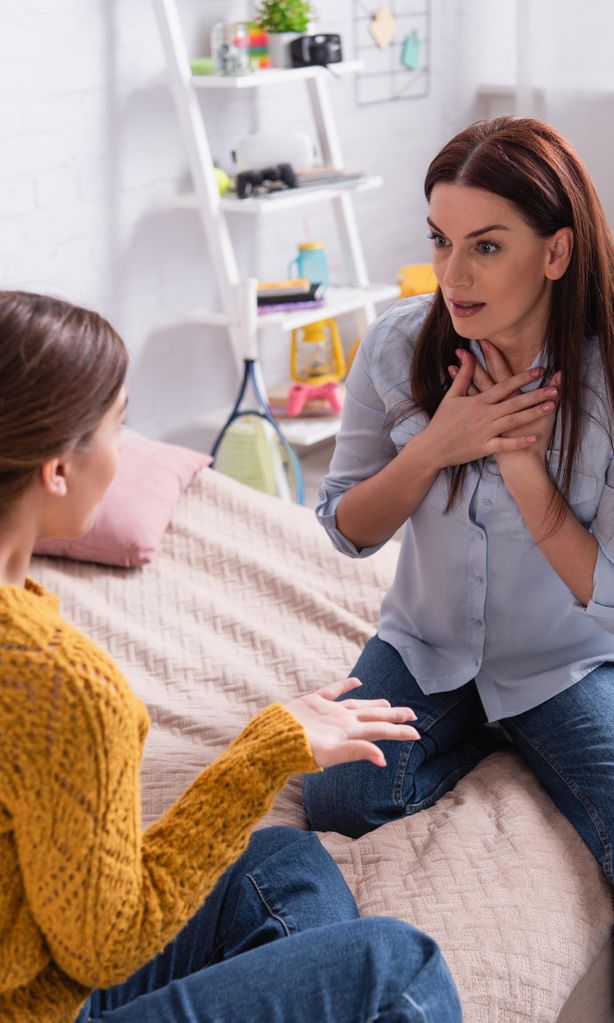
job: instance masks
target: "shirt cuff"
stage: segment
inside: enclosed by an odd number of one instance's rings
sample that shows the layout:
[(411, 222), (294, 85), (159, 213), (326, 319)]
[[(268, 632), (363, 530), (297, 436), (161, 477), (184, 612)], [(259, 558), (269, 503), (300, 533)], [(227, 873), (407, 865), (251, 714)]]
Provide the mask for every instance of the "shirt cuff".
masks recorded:
[(336, 549), (347, 556), (354, 558), (365, 558), (375, 553), (384, 546), (385, 541), (376, 545), (359, 549), (337, 528), (336, 509), (344, 494), (338, 494), (331, 498), (317, 509), (317, 518), (326, 531)]

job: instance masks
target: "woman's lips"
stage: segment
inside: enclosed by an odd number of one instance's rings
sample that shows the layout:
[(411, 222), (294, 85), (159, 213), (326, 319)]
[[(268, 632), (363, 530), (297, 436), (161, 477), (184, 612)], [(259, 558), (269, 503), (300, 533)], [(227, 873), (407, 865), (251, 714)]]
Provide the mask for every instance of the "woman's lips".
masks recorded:
[(451, 299), (449, 300), (450, 308), (453, 315), (460, 318), (463, 318), (471, 316), (479, 312), (485, 305), (485, 303), (474, 303), (468, 302), (458, 303)]

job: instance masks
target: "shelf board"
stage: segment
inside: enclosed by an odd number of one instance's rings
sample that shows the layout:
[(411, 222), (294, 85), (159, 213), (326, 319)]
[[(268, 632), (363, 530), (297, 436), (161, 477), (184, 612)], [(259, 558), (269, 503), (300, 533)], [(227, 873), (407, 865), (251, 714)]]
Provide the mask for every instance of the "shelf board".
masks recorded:
[[(339, 429), (342, 418), (338, 415), (333, 416), (284, 418), (276, 421), (290, 444), (298, 448), (310, 447), (335, 437)], [(199, 429), (208, 431), (215, 435), (219, 432), (230, 415), (231, 407), (213, 410), (202, 415), (190, 425)]]
[(287, 85), (291, 82), (314, 78), (318, 75), (343, 75), (356, 73), (362, 69), (363, 61), (345, 61), (333, 65), (330, 72), (325, 67), (315, 66), (300, 68), (274, 68), (256, 71), (249, 74), (237, 76), (209, 75), (192, 75), (192, 82), (196, 88), (209, 89), (240, 89), (257, 88), (263, 86)]
[(341, 416), (309, 417), (277, 420), (284, 435), (290, 444), (297, 448), (313, 446), (335, 437), (339, 431), (341, 420)]
[[(285, 332), (325, 318), (334, 317), (353, 312), (369, 303), (389, 302), (400, 298), (399, 286), (387, 284), (371, 284), (366, 287), (331, 287), (327, 289), (324, 306), (314, 308), (276, 312), (258, 315), (258, 329), (276, 328)], [(185, 321), (214, 326), (227, 326), (229, 321), (223, 312), (197, 309), (186, 314)]]
[[(247, 214), (261, 216), (336, 198), (347, 192), (365, 191), (381, 187), (384, 181), (381, 176), (369, 175), (349, 182), (330, 185), (307, 186), (240, 200), (235, 195), (227, 195), (221, 198), (221, 207), (224, 212), (232, 214)], [(198, 210), (198, 203), (195, 193), (190, 192), (171, 197), (160, 204), (163, 209), (183, 209)]]
[(380, 176), (365, 176), (365, 177), (344, 183), (301, 187), (261, 196), (242, 199), (232, 196), (222, 197), (221, 206), (225, 212), (242, 214), (261, 215), (284, 211), (293, 208), (336, 198), (345, 192), (362, 191), (381, 187), (383, 180)]
[(258, 316), (258, 323), (262, 329), (273, 327), (286, 331), (326, 318), (342, 315), (359, 309), (369, 302), (377, 303), (396, 300), (400, 294), (398, 286), (385, 284), (371, 284), (366, 287), (331, 287), (327, 289), (324, 306), (318, 308), (263, 314)]

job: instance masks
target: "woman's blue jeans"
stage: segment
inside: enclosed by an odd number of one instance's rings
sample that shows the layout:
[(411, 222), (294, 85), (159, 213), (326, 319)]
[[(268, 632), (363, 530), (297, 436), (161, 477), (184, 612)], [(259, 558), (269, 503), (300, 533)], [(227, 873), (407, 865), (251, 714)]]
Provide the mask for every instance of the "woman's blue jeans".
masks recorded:
[[(305, 778), (304, 805), (313, 830), (334, 830), (355, 838), (393, 819), (409, 815), (432, 805), (488, 754), (507, 743), (500, 730), (488, 725), (474, 681), (453, 692), (424, 695), (395, 649), (376, 636), (368, 642), (352, 673), (363, 682), (362, 688), (341, 698), (366, 699), (385, 697), (393, 704), (412, 706), (416, 714), (420, 741), (404, 743), (382, 742), (388, 767), (380, 770), (365, 761), (346, 764)], [(613, 858), (614, 820), (614, 664), (603, 664), (569, 688), (534, 709), (501, 721), (504, 732), (597, 859), (610, 883), (614, 884)]]
[(314, 834), (280, 826), (255, 833), (245, 854), (226, 872), (198, 912), (165, 951), (119, 986), (94, 992), (77, 1020), (111, 1023), (367, 1023), (462, 1023), (461, 1009), (455, 986), (435, 940), (405, 923), (387, 918), (359, 918), (356, 904), (339, 870)]

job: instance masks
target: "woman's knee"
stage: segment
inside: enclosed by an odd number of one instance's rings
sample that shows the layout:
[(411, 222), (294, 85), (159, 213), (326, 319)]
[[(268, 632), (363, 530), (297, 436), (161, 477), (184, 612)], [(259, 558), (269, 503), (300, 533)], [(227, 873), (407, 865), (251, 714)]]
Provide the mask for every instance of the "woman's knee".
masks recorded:
[(378, 768), (366, 762), (356, 762), (328, 769), (319, 775), (310, 775), (305, 778), (303, 793), (303, 804), (311, 828), (315, 831), (335, 831), (352, 838), (356, 838), (402, 815), (403, 807), (395, 805), (393, 797), (393, 784), (387, 768)]

